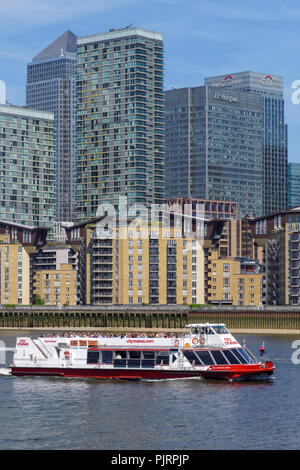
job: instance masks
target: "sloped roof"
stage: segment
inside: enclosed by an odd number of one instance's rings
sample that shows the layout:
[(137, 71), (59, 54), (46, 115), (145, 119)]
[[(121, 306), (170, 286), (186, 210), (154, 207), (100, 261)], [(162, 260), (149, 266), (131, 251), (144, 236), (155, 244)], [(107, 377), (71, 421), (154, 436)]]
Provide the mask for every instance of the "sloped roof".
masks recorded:
[(48, 46), (33, 58), (33, 62), (37, 62), (55, 58), (60, 57), (66, 54), (71, 53), (75, 53), (77, 46), (77, 36), (68, 30), (64, 33)]

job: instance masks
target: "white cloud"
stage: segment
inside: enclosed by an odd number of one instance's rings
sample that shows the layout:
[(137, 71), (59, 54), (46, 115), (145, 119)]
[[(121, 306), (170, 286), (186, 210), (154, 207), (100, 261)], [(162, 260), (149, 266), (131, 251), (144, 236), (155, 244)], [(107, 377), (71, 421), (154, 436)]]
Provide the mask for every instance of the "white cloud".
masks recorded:
[(58, 0), (0, 0), (1, 31), (4, 28), (12, 28), (12, 21), (17, 24), (34, 25), (40, 25), (75, 19), (108, 10), (111, 10), (117, 7), (129, 5), (136, 2), (138, 0), (70, 0), (66, 0), (62, 2)]

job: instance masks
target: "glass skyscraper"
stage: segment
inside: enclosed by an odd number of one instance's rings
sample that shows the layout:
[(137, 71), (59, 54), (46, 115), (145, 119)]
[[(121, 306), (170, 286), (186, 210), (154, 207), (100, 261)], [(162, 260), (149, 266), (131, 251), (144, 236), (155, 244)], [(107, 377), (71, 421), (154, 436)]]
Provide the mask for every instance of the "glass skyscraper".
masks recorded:
[(28, 64), (27, 69), (26, 103), (28, 107), (41, 110), (53, 112), (55, 117), (56, 163), (56, 221), (72, 221), (74, 217), (74, 163), (75, 141), (75, 91), (76, 37), (72, 32), (67, 31), (32, 59), (32, 63)]
[(120, 196), (127, 196), (128, 205), (158, 203), (163, 200), (164, 168), (164, 104), (163, 81), (163, 43), (161, 34), (134, 27), (128, 27), (103, 33), (77, 38), (77, 49), (76, 98), (77, 102), (76, 119), (76, 190), (75, 194), (76, 220), (82, 221), (95, 217), (98, 205), (108, 203), (117, 207)]
[(263, 214), (267, 214), (286, 209), (287, 203), (287, 127), (284, 116), (283, 80), (280, 76), (270, 75), (250, 71), (209, 78), (205, 79), (206, 84), (222, 90), (222, 92), (243, 91), (260, 97), (263, 115), (262, 123), (263, 133)]
[(53, 229), (55, 213), (55, 151), (54, 128), (54, 117), (52, 113), (45, 112), (9, 105), (0, 105), (0, 192), (1, 196), (0, 209), (0, 219), (24, 225), (49, 227)]
[(202, 86), (193, 88), (173, 89), (165, 92), (166, 120), (166, 133), (165, 190), (167, 198), (199, 198), (238, 202), (238, 216), (251, 215), (261, 215), (263, 211), (263, 173), (262, 158), (263, 136), (263, 112), (260, 96), (241, 91), (231, 90), (220, 90), (212, 86)]
[(289, 163), (288, 166), (288, 208), (292, 208), (298, 206), (300, 206), (300, 163)]

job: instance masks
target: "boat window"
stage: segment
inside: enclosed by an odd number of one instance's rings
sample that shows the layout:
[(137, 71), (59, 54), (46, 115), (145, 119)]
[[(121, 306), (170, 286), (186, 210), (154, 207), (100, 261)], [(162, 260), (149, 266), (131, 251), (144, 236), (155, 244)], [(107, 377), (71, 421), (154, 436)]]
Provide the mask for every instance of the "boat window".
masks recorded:
[(129, 358), (132, 359), (139, 359), (141, 355), (141, 351), (130, 351), (128, 352), (129, 354)]
[(257, 362), (255, 358), (251, 352), (247, 349), (245, 350), (249, 356), (253, 359), (253, 362)]
[(102, 363), (105, 364), (111, 364), (112, 362), (112, 357), (113, 351), (102, 351)]
[(214, 333), (213, 329), (209, 327), (205, 327), (204, 329), (204, 333), (208, 335), (209, 334), (214, 334)]
[(228, 364), (228, 362), (225, 358), (221, 351), (215, 350), (214, 351), (210, 351), (216, 363), (221, 365)]
[(131, 368), (131, 367), (134, 368), (140, 368), (140, 359), (128, 359), (128, 367)]
[(191, 328), (191, 334), (194, 335), (198, 335), (199, 331), (198, 328)]
[(126, 366), (126, 359), (115, 359), (114, 362), (114, 367), (125, 368)]
[(192, 364), (193, 362), (194, 361), (196, 365), (202, 365), (198, 357), (195, 353), (196, 352), (190, 351), (183, 351), (184, 356), (186, 357), (188, 361)]
[(241, 363), (239, 361), (234, 355), (231, 350), (225, 350), (224, 348), (223, 353), (230, 363), (231, 364), (237, 364)]
[(126, 351), (122, 350), (120, 351), (115, 351), (115, 358), (118, 359), (126, 359)]
[(234, 351), (233, 351), (235, 355), (240, 361), (241, 363), (245, 364), (249, 362), (244, 356), (242, 353), (241, 355), (238, 349), (234, 349)]
[(153, 351), (143, 351), (143, 355), (144, 359), (154, 359), (155, 352)]
[(197, 351), (196, 353), (204, 365), (214, 365), (214, 362), (211, 355), (210, 355), (209, 351), (205, 350), (206, 351)]
[(169, 354), (166, 350), (165, 352), (161, 351), (157, 353), (156, 360), (156, 364), (158, 365), (162, 364), (164, 365), (168, 365), (169, 363)]
[(92, 350), (88, 350), (87, 355), (87, 364), (94, 364), (98, 363), (99, 357), (99, 351)]
[(239, 348), (238, 350), (239, 352), (245, 359), (248, 363), (252, 363), (254, 362), (252, 358), (249, 354), (249, 352), (242, 348)]
[(223, 326), (217, 325), (213, 327), (214, 331), (218, 334), (229, 334), (229, 333), (225, 327)]

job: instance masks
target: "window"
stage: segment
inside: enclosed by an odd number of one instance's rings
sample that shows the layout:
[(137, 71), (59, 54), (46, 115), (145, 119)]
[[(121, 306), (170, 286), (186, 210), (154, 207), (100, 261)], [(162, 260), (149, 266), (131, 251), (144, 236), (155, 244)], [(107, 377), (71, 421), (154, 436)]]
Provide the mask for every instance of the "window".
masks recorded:
[(214, 362), (209, 352), (210, 351), (196, 351), (196, 355), (197, 354), (199, 358), (202, 363), (202, 364), (207, 365), (214, 365)]

